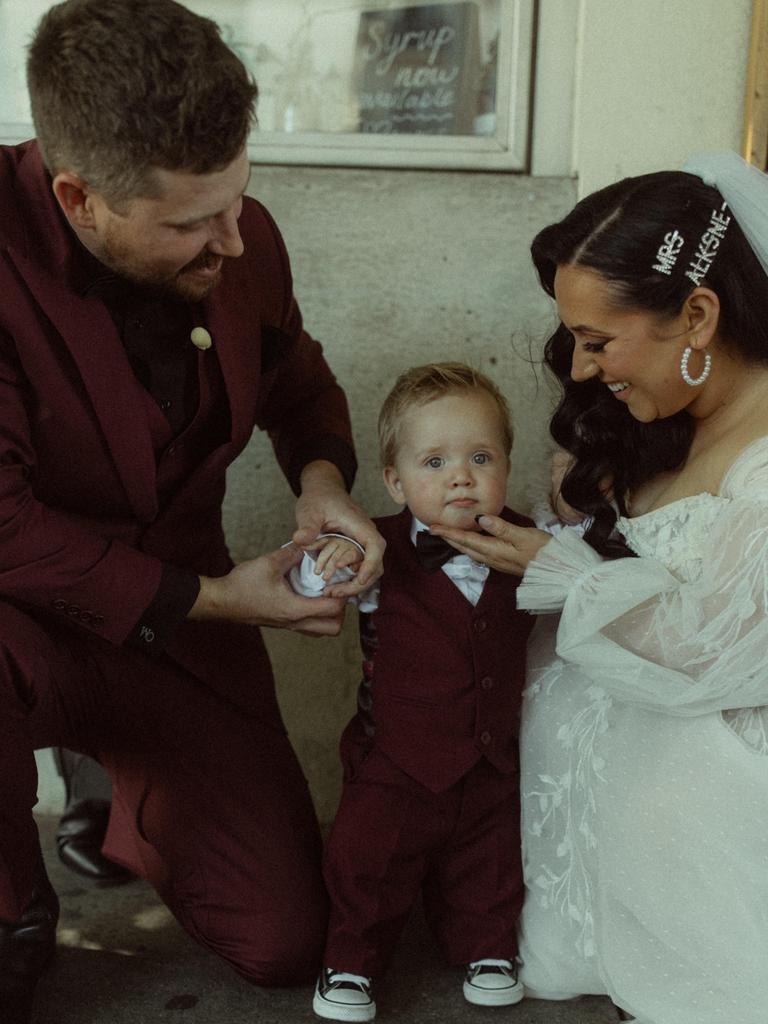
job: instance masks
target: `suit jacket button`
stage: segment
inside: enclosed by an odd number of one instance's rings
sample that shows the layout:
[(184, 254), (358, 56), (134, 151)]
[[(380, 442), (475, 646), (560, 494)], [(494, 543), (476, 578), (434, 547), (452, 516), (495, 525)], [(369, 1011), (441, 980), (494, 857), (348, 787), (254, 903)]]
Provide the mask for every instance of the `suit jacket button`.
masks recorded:
[(89, 610), (83, 610), (80, 614), (80, 620), (85, 623), (90, 623), (93, 618), (93, 612)]
[(493, 686), (493, 681), (491, 677), (487, 676), (482, 678), (481, 683), (481, 687), (485, 690), (490, 690)]
[(56, 599), (51, 602), (53, 608), (59, 611), (65, 610), (67, 606), (66, 601), (62, 599)]
[(483, 619), (478, 619), (473, 622), (473, 627), (476, 632), (483, 632), (487, 627), (487, 622)]
[(74, 618), (79, 618), (80, 614), (80, 608), (76, 605), (69, 605), (66, 610), (68, 615)]
[(484, 731), (480, 736), (480, 741), (482, 745), (486, 746), (490, 744), (492, 739), (491, 735), (488, 731)]
[(98, 614), (94, 614), (92, 620), (92, 624), (97, 627), (104, 624), (104, 617)]

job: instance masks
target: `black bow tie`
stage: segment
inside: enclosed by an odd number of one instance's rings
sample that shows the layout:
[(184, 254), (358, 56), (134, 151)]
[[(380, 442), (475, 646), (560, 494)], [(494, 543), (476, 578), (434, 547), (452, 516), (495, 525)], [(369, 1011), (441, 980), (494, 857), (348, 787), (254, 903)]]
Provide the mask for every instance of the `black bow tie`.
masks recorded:
[(443, 538), (432, 534), (426, 531), (421, 530), (416, 533), (416, 547), (417, 557), (422, 567), (429, 572), (433, 572), (439, 569), (448, 561), (460, 553)]

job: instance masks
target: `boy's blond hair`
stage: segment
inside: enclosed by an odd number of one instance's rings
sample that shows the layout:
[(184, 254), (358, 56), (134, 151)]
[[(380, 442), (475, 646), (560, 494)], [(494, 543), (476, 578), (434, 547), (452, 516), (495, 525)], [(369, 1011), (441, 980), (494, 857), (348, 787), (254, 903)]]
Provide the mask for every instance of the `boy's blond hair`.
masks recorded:
[(466, 364), (457, 362), (427, 363), (411, 368), (400, 375), (383, 403), (378, 420), (378, 428), (381, 462), (384, 467), (394, 465), (399, 445), (398, 430), (403, 414), (411, 407), (424, 405), (448, 394), (473, 391), (486, 391), (495, 402), (498, 408), (505, 451), (508, 456), (512, 448), (513, 435), (508, 404), (498, 388), (488, 377)]

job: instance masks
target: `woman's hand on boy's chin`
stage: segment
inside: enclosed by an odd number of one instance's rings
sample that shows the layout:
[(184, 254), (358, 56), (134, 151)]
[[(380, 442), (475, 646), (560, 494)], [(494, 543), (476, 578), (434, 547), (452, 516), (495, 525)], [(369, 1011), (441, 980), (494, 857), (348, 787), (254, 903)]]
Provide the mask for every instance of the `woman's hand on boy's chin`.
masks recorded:
[(500, 517), (483, 515), (478, 519), (478, 524), (483, 533), (449, 527), (436, 523), (430, 527), (430, 532), (445, 539), (461, 553), (468, 555), (476, 561), (503, 572), (522, 576), (530, 560), (534, 559), (543, 546), (552, 539), (549, 533), (533, 528), (519, 527), (507, 522)]

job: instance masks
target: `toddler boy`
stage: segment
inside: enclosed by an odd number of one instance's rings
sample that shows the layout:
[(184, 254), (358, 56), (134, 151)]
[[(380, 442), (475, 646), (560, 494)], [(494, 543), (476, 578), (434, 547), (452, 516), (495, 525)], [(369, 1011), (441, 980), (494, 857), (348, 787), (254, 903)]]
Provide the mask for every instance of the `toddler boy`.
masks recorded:
[[(449, 964), (466, 966), (463, 994), (470, 1003), (486, 1006), (511, 1006), (524, 996), (516, 971), (516, 927), (523, 894), (519, 833), (518, 714), (524, 679), (526, 641), (534, 618), (515, 609), (518, 579), (473, 562), (427, 531), (433, 522), (477, 530), (476, 517), (487, 513), (527, 527), (532, 522), (504, 507), (512, 439), (507, 405), (494, 383), (464, 364), (442, 363), (413, 368), (400, 376), (381, 409), (379, 431), (385, 486), (403, 512), (374, 520), (387, 542), (382, 580), (359, 599), (364, 665), (358, 711), (342, 735), (343, 793), (325, 856), (325, 876), (332, 904), (324, 964), (312, 1002), (316, 1015), (335, 1021), (370, 1021), (376, 1016), (371, 980), (381, 975), (420, 890), (428, 921)], [(319, 561), (319, 572), (328, 579), (336, 565), (360, 556), (342, 556), (335, 540)]]

